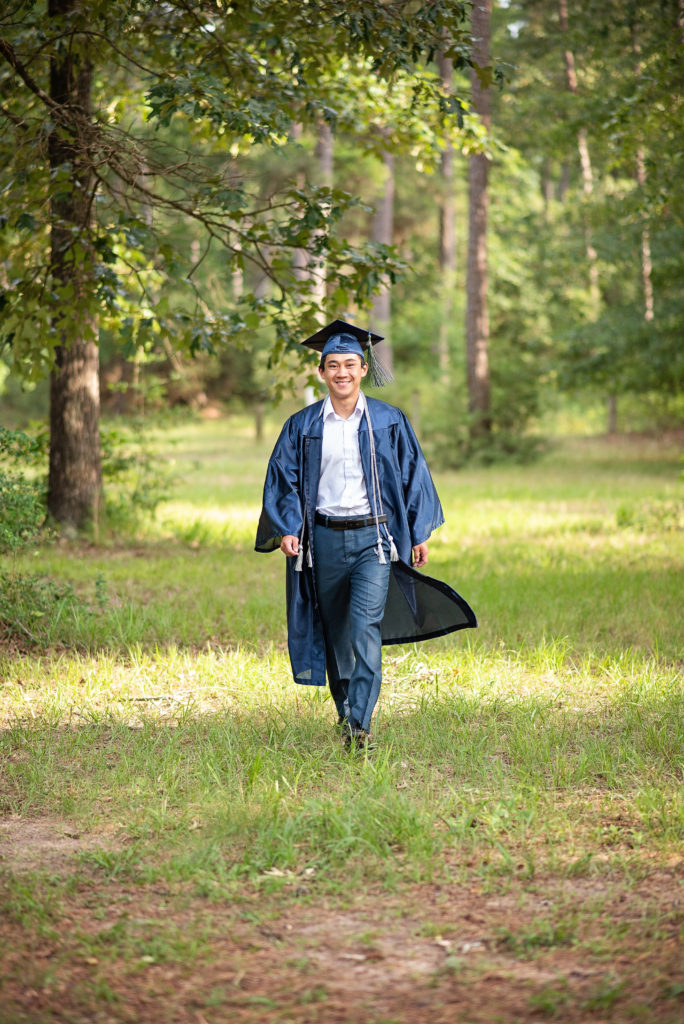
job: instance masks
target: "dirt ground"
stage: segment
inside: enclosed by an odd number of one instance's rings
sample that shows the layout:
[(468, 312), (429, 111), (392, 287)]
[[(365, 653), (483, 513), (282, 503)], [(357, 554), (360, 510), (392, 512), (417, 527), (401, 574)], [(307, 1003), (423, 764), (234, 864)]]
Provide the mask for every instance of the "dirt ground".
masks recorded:
[[(33, 878), (32, 872), (46, 872), (61, 883), (59, 905), (46, 921), (30, 911), (30, 892), (0, 920), (0, 1024), (59, 1022), (109, 1024), (215, 1024), (264, 1021), (268, 1024), (440, 1024), (556, 1020), (594, 1024), (604, 1021), (680, 1022), (684, 1017), (684, 960), (681, 947), (682, 861), (660, 867), (647, 877), (633, 881), (607, 872), (585, 877), (503, 880), (497, 891), (422, 883), (394, 892), (376, 888), (365, 893), (341, 893), (339, 899), (318, 896), (315, 879), (274, 875), (265, 882), (283, 884), (276, 892), (247, 886), (232, 900), (199, 897), (193, 892), (108, 878), (79, 861), (79, 854), (113, 845), (114, 837), (81, 835), (63, 821), (13, 819), (0, 824), (0, 878), (7, 907), (7, 879)], [(560, 920), (576, 923), (564, 932)]]

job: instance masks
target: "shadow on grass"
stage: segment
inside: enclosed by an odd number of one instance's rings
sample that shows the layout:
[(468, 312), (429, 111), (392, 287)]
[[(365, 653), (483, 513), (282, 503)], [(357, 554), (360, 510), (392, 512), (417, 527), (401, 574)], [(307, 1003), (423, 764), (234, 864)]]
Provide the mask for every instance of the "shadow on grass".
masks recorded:
[(603, 707), (583, 709), (557, 699), (475, 694), (423, 699), (419, 708), (385, 712), (376, 731), (379, 746), (371, 756), (347, 754), (335, 733), (327, 705), (269, 707), (201, 713), (181, 708), (172, 726), (149, 717), (133, 729), (112, 712), (92, 724), (69, 727), (24, 722), (4, 731), (0, 739), (4, 765), (1, 801), (4, 814), (26, 816), (40, 814), (74, 820), (94, 830), (114, 821), (126, 843), (108, 851), (88, 851), (82, 856), (99, 871), (151, 881), (158, 877), (187, 878), (209, 886), (273, 871), (272, 879), (331, 870), (336, 878), (349, 859), (384, 877), (397, 871), (431, 879), (448, 851), (456, 849), (511, 871), (527, 857), (547, 866), (574, 864), (618, 847), (618, 852), (676, 849), (684, 837), (684, 806), (679, 785), (684, 748), (683, 694), (633, 690), (619, 692)]
[[(91, 562), (96, 581), (88, 592), (77, 580), (72, 594), (41, 588), (47, 602), (33, 617), (26, 601), (4, 611), (0, 631), (4, 644), (18, 653), (105, 653), (125, 658), (173, 649), (193, 651), (244, 648), (261, 653), (273, 645), (282, 649), (286, 643), (283, 563), (273, 558), (205, 551), (196, 553), (178, 552), (172, 561), (150, 559), (143, 572), (139, 563), (131, 565), (128, 578), (120, 565), (115, 580), (108, 580), (106, 562)], [(431, 570), (464, 595), (478, 615), (479, 629), (423, 645), (426, 650), (454, 650), (473, 644), (484, 652), (504, 648), (531, 651), (561, 640), (572, 657), (607, 658), (630, 652), (674, 662), (684, 658), (681, 627), (681, 597), (678, 571), (665, 547), (651, 565), (638, 565), (639, 553), (625, 557), (625, 564), (596, 565), (584, 554), (573, 560), (572, 551), (557, 557), (540, 554), (517, 562), (466, 550), (458, 562), (437, 563)]]

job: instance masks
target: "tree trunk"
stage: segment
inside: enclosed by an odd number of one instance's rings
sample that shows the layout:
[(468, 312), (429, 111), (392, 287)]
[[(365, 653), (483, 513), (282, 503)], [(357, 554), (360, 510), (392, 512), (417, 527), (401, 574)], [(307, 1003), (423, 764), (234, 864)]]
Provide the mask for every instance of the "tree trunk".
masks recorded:
[[(470, 436), (474, 439), (488, 434), (491, 430), (491, 393), (489, 367), (489, 326), (487, 296), (487, 226), (488, 204), (488, 157), (478, 153), (469, 157), (469, 229), (466, 284), (466, 350), (469, 411), (471, 415)], [(491, 15), (491, 0), (475, 0), (472, 13), (473, 57), (475, 64), (481, 67), (488, 65)], [(490, 123), (490, 100), (488, 90), (482, 88), (477, 72), (473, 70), (471, 74), (472, 109), (488, 129)]]
[[(295, 277), (298, 281), (302, 281), (306, 279), (308, 262), (308, 254), (306, 249), (302, 248), (295, 248), (293, 258), (293, 265)], [(290, 133), (291, 140), (300, 144), (303, 132), (303, 127), (301, 122), (294, 122), (291, 127)], [(297, 170), (296, 181), (296, 185), (298, 189), (303, 189), (306, 184), (306, 175), (303, 169)]]
[[(447, 140), (440, 159), (441, 189), (439, 217), (440, 239), (440, 249), (439, 253), (441, 276), (440, 288), (441, 294), (441, 309), (439, 333), (436, 350), (436, 354), (441, 373), (445, 378), (449, 367), (449, 334), (453, 312), (453, 295), (456, 283), (456, 241), (454, 191), (454, 151), (451, 142)], [(452, 90), (453, 61), (440, 53), (438, 57), (438, 64), (442, 85), (446, 93)]]
[[(86, 151), (90, 106), (92, 67), (85, 52), (72, 42), (59, 57), (52, 60), (50, 68), (50, 94), (52, 99), (70, 113), (70, 126), (54, 129), (49, 139), (49, 161), (52, 174), (63, 173), (65, 165), (70, 165), (69, 183), (51, 201), (51, 274), (56, 291), (65, 289), (64, 310), (57, 298), (53, 316), (53, 325), (58, 341), (50, 384), (50, 448), (48, 490), (48, 510), (59, 523), (77, 530), (92, 521), (97, 522), (102, 481), (99, 430), (99, 360), (96, 317), (89, 307), (93, 289), (93, 264), (89, 235), (94, 188)], [(48, 14), (56, 18), (66, 16), (75, 7), (75, 0), (49, 0)], [(80, 311), (74, 319), (73, 309)]]
[(556, 198), (559, 202), (563, 202), (569, 187), (570, 181), (570, 166), (568, 162), (564, 161), (561, 168), (561, 172), (556, 189)]
[[(334, 148), (332, 130), (327, 122), (320, 120), (318, 124), (316, 150), (318, 183), (329, 188), (333, 188)], [(318, 301), (322, 325), (325, 320), (326, 288), (326, 276), (327, 268), (325, 262), (321, 261), (317, 266), (310, 266), (313, 297)]]
[[(644, 307), (644, 319), (648, 322), (653, 322), (655, 313), (652, 274), (652, 263), (649, 226), (647, 216), (644, 215), (642, 224), (641, 243), (641, 265)], [(638, 146), (635, 161), (635, 177), (642, 192), (646, 185), (646, 168), (644, 150)], [(642, 73), (640, 54), (640, 46), (637, 28), (634, 24), (632, 31), (632, 38), (633, 52), (635, 59), (635, 74), (638, 78)]]
[[(655, 315), (654, 294), (652, 278), (652, 263), (649, 228), (645, 217), (641, 234), (641, 264), (644, 306), (644, 319), (648, 322), (653, 321)], [(636, 179), (641, 188), (645, 188), (646, 180), (645, 160), (643, 150), (639, 148), (636, 155)]]
[(613, 393), (608, 395), (606, 402), (607, 420), (607, 431), (608, 435), (613, 436), (617, 434), (618, 424), (618, 408), (617, 395)]
[(551, 172), (551, 160), (547, 157), (544, 161), (542, 168), (541, 179), (541, 190), (544, 203), (544, 218), (548, 223), (550, 212), (550, 208), (553, 197), (553, 184)]
[[(234, 301), (237, 303), (241, 300), (244, 292), (244, 273), (241, 266), (236, 263), (232, 265), (231, 273), (232, 293)], [(236, 239), (234, 244), (235, 252), (239, 252), (241, 248), (240, 236), (236, 234)]]
[[(588, 220), (585, 215), (585, 249), (588, 263), (592, 315), (597, 319), (599, 312), (600, 296), (597, 253), (592, 241)], [(593, 175), (588, 144), (587, 129), (583, 126), (578, 129), (577, 141), (585, 200), (590, 200), (593, 193)], [(578, 87), (573, 49), (566, 45), (564, 56), (567, 88), (571, 94), (577, 95)], [(567, 0), (559, 0), (559, 21), (562, 34), (568, 36), (568, 19)]]
[[(393, 245), (393, 235), (395, 183), (394, 170), (395, 162), (393, 154), (383, 150), (382, 157), (385, 174), (384, 185), (376, 200), (372, 231), (372, 242), (388, 245)], [(372, 308), (372, 329), (383, 336), (384, 340), (375, 346), (374, 351), (380, 361), (389, 372), (393, 373), (393, 355), (391, 345), (391, 284), (385, 277), (379, 292), (374, 296)]]
[[(326, 297), (326, 262), (320, 261), (317, 265), (312, 264), (309, 252), (305, 249), (300, 248), (295, 250), (293, 260), (295, 276), (298, 281), (310, 281), (312, 295), (318, 306), (317, 318), (320, 326), (324, 326), (326, 319), (325, 311)], [(334, 141), (331, 129), (327, 122), (320, 120), (317, 127), (317, 142), (315, 152), (317, 162), (316, 173), (316, 182), (332, 189), (334, 180)], [(304, 403), (311, 406), (316, 400), (316, 393), (313, 386), (307, 384), (304, 390)], [(296, 123), (292, 125), (291, 134), (293, 139), (300, 140), (302, 133), (302, 124)], [(306, 176), (303, 170), (297, 174), (297, 187), (303, 188), (306, 183)]]
[[(597, 252), (593, 244), (588, 214), (585, 207), (584, 218), (585, 250), (588, 264), (591, 316), (593, 320), (597, 320), (600, 312), (600, 290)], [(593, 194), (593, 175), (586, 128), (583, 126), (578, 129), (577, 141), (582, 177), (584, 199), (587, 204), (591, 199)], [(578, 95), (578, 85), (575, 67), (574, 51), (567, 45), (564, 50), (564, 59), (567, 88), (571, 94)], [(615, 432), (618, 412), (618, 399), (615, 391), (610, 391), (607, 397), (607, 431), (610, 435)], [(559, 21), (561, 32), (565, 37), (568, 33), (568, 15), (567, 0), (559, 0)]]

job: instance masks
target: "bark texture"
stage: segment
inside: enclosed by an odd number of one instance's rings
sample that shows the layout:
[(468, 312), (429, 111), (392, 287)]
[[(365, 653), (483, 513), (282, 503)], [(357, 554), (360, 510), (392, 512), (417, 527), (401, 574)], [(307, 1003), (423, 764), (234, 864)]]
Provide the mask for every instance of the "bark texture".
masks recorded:
[[(598, 256), (592, 241), (589, 225), (585, 217), (585, 249), (588, 263), (592, 315), (597, 318), (599, 313), (600, 297), (598, 266)], [(591, 199), (593, 192), (593, 175), (586, 128), (582, 126), (578, 131), (577, 141), (582, 177), (584, 195), (587, 200)], [(565, 45), (564, 58), (567, 90), (575, 96), (578, 92), (578, 83), (576, 74), (574, 53), (570, 46)], [(561, 32), (567, 39), (568, 31), (568, 15), (567, 0), (559, 0), (559, 21)]]
[[(101, 488), (101, 462), (99, 432), (99, 359), (96, 318), (88, 310), (87, 300), (92, 288), (92, 262), (89, 237), (94, 189), (88, 158), (88, 142), (92, 67), (83, 48), (72, 45), (64, 48), (63, 56), (50, 62), (50, 96), (68, 115), (49, 138), (49, 160), (52, 173), (59, 174), (69, 164), (71, 179), (51, 201), (51, 273), (57, 292), (65, 290), (65, 306), (72, 310), (71, 316), (60, 310), (58, 298), (53, 323), (58, 341), (50, 385), (50, 447), (48, 493), (48, 511), (60, 524), (79, 529), (98, 517)], [(48, 11), (51, 17), (63, 17), (76, 7), (76, 0), (49, 0)]]
[[(383, 186), (376, 200), (372, 232), (373, 242), (389, 245), (393, 244), (394, 222), (395, 175), (395, 159), (392, 153), (384, 150), (382, 157), (385, 174)], [(389, 280), (385, 279), (380, 290), (373, 299), (372, 314), (372, 329), (383, 336), (384, 340), (374, 347), (379, 360), (389, 372), (393, 373), (393, 355), (391, 345), (391, 286)]]
[[(317, 141), (316, 148), (317, 178), (320, 184), (332, 189), (334, 177), (334, 144), (332, 132), (329, 124), (323, 120), (319, 120), (317, 128)], [(325, 262), (320, 260), (318, 264), (311, 268), (312, 280), (312, 292), (318, 303), (321, 316), (321, 323), (325, 320), (324, 311), (326, 299), (326, 276), (327, 268)]]
[[(641, 236), (641, 265), (644, 307), (644, 319), (648, 322), (653, 322), (655, 315), (654, 296), (652, 274), (653, 269), (652, 262), (649, 227), (647, 217), (644, 215)], [(642, 148), (638, 146), (635, 161), (635, 177), (640, 187), (643, 191), (646, 186), (646, 165), (644, 152)], [(632, 42), (635, 61), (635, 74), (638, 78), (642, 73), (640, 54), (640, 46), (637, 27), (635, 24), (632, 30)]]
[[(478, 153), (469, 157), (469, 228), (466, 283), (466, 350), (469, 409), (471, 416), (471, 437), (476, 438), (488, 434), (491, 429), (491, 392), (489, 366), (489, 324), (487, 294), (487, 257), (488, 177), (489, 162), (486, 154)], [(491, 23), (491, 0), (475, 0), (472, 13), (473, 57), (475, 64), (480, 67), (488, 66)], [(488, 89), (483, 88), (475, 68), (471, 74), (471, 90), (472, 108), (487, 128), (490, 124), (490, 99)]]
[[(300, 248), (294, 251), (293, 264), (296, 280), (310, 282), (312, 295), (318, 306), (318, 320), (320, 327), (324, 326), (326, 319), (325, 309), (326, 301), (326, 264), (320, 257), (317, 263), (313, 263), (307, 250)], [(316, 161), (316, 169), (315, 176), (318, 183), (332, 188), (334, 181), (334, 138), (329, 124), (323, 120), (319, 120), (317, 127), (317, 137), (315, 153)], [(304, 401), (307, 406), (318, 400), (314, 386), (306, 385), (304, 389)], [(296, 122), (292, 127), (291, 134), (293, 139), (300, 140), (302, 135), (302, 125)], [(302, 169), (297, 176), (298, 187), (304, 188), (306, 182), (306, 173)]]
[[(436, 353), (440, 369), (443, 376), (447, 374), (449, 366), (449, 334), (453, 312), (453, 296), (456, 283), (456, 230), (454, 192), (454, 151), (452, 143), (447, 139), (440, 161), (441, 187), (439, 219), (440, 241), (439, 253), (441, 276), (441, 310), (439, 334), (437, 341)], [(440, 53), (437, 60), (444, 92), (452, 92), (453, 61)]]
[[(589, 220), (585, 210), (584, 226), (585, 246), (589, 276), (589, 289), (592, 320), (598, 319), (600, 308), (600, 287), (597, 251), (593, 243)], [(594, 186), (587, 131), (583, 125), (578, 129), (577, 142), (582, 178), (584, 198), (587, 202), (591, 200)], [(564, 51), (564, 60), (567, 90), (573, 95), (578, 95), (578, 83), (575, 65), (574, 53), (570, 45), (566, 45)], [(607, 433), (612, 435), (617, 432), (618, 416), (618, 399), (615, 391), (609, 391), (606, 397)], [(559, 0), (559, 24), (562, 35), (568, 39), (568, 11), (567, 0)]]

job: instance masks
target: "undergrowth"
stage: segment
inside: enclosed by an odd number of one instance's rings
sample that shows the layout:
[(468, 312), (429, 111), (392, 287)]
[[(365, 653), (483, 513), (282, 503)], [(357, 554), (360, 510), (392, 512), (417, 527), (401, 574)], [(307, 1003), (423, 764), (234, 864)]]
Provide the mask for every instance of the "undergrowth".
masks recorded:
[[(433, 985), (479, 976), (493, 957), (530, 962), (556, 955), (611, 967), (581, 982), (552, 973), (526, 995), (531, 1015), (613, 1014), (612, 1019), (639, 1019), (639, 1000), (620, 1018), (634, 980), (623, 969), (633, 948), (654, 971), (651, 992), (663, 1004), (659, 1020), (675, 1020), (678, 979), (664, 974), (676, 930), (674, 911), (643, 896), (655, 878), (667, 894), (679, 868), (684, 831), (684, 700), (679, 573), (684, 557), (684, 538), (671, 511), (680, 500), (679, 463), (672, 452), (618, 449), (612, 463), (601, 447), (548, 454), (537, 467), (482, 469), (437, 478), (448, 524), (431, 541), (429, 572), (454, 584), (475, 607), (481, 627), (430, 643), (387, 649), (372, 755), (346, 754), (333, 727), (336, 717), (328, 692), (293, 684), (285, 644), (283, 560), (251, 551), (267, 448), (238, 432), (226, 443), (225, 425), (188, 429), (173, 467), (184, 484), (128, 537), (28, 547), (3, 561), (0, 623), (15, 615), (0, 655), (0, 812), (8, 823), (48, 822), (79, 839), (79, 851), (67, 866), (9, 870), (0, 885), (0, 920), (26, 938), (31, 984), (42, 993), (62, 972), (92, 964), (92, 989), (82, 995), (83, 1015), (126, 1000), (130, 979), (155, 964), (194, 971), (212, 956), (211, 912), (256, 925), (295, 904), (320, 914), (357, 904), (366, 893), (398, 915), (418, 891), (467, 900), (476, 921), (488, 899), (505, 901), (513, 891), (536, 903), (534, 914), (490, 927), (477, 968), (468, 967), (474, 953), (457, 939)], [(31, 951), (47, 944), (68, 943), (61, 965), (42, 967)], [(116, 908), (161, 902), (149, 918)], [(444, 925), (423, 921), (445, 948)], [(126, 987), (116, 983), (116, 965), (126, 964)]]

